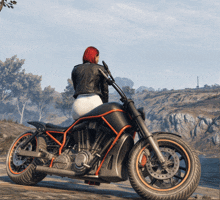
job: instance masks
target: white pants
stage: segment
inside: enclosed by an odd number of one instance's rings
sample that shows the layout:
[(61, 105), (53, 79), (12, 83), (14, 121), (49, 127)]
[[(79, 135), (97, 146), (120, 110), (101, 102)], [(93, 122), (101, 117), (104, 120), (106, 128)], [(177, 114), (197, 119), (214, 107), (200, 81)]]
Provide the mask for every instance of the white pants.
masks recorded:
[(78, 96), (74, 102), (72, 108), (72, 116), (74, 120), (75, 120), (84, 115), (103, 103), (99, 95), (93, 94), (81, 94), (83, 95), (78, 95)]

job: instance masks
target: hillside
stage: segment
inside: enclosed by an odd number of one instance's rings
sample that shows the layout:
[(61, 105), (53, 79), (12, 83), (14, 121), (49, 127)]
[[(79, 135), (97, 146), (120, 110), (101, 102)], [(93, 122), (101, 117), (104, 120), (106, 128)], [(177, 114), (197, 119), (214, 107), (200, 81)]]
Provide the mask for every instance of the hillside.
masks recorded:
[(16, 123), (11, 121), (2, 120), (1, 122), (0, 120), (0, 155), (5, 154), (7, 154), (6, 153), (11, 145), (14, 139), (20, 134), (26, 131), (31, 130), (34, 128), (27, 127), (21, 124)]
[(146, 124), (150, 131), (164, 131), (171, 132), (179, 134), (186, 140), (192, 144), (196, 149), (200, 151), (204, 154), (215, 157), (220, 157), (220, 114), (220, 88), (214, 90), (210, 89), (207, 90), (203, 89), (189, 89), (172, 91), (156, 92), (147, 92), (147, 91), (134, 95), (133, 98), (137, 107), (144, 107), (146, 115)]

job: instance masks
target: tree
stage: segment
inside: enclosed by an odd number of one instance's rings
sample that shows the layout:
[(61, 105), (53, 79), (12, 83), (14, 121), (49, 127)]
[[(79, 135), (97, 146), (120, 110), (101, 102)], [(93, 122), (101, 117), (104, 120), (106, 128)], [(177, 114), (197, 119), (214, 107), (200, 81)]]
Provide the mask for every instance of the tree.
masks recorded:
[(17, 4), (17, 1), (13, 1), (7, 2), (7, 0), (1, 0), (0, 7), (0, 12), (2, 10), (3, 6), (6, 7), (7, 5), (8, 8), (12, 8), (13, 10), (14, 6), (13, 5)]
[(115, 80), (118, 85), (122, 88), (122, 87), (129, 86), (131, 89), (133, 87), (134, 83), (131, 79), (126, 78), (116, 77)]
[(74, 92), (73, 84), (71, 79), (68, 79), (67, 82), (68, 85), (66, 87), (64, 91), (64, 92), (61, 93), (62, 98), (57, 98), (55, 104), (55, 108), (60, 109), (63, 113), (68, 119), (72, 117), (71, 113), (72, 111), (72, 107), (74, 100), (73, 96)]
[(12, 97), (12, 93), (11, 89), (13, 83), (14, 84), (18, 75), (19, 75), (21, 68), (24, 63), (25, 60), (23, 59), (20, 60), (14, 56), (10, 58), (7, 58), (5, 62), (0, 61), (0, 97), (0, 101), (2, 101), (10, 99)]
[(135, 95), (135, 89), (133, 89), (128, 86), (123, 86), (125, 87), (122, 87), (123, 92), (125, 93), (128, 98), (131, 98), (134, 93)]
[(37, 75), (34, 75), (31, 73), (26, 74), (24, 70), (17, 76), (16, 81), (16, 83), (14, 82), (11, 89), (13, 93), (14, 97), (18, 98), (17, 99), (17, 103), (16, 101), (18, 113), (20, 114), (20, 124), (24, 123), (23, 122), (25, 108), (26, 106), (30, 101), (34, 97), (40, 92), (41, 88), (41, 84), (40, 84), (42, 77)]
[(33, 103), (37, 106), (39, 115), (39, 119), (38, 120), (40, 121), (44, 115), (46, 111), (47, 107), (47, 105), (51, 103), (53, 101), (53, 97), (52, 94), (54, 93), (55, 89), (50, 86), (46, 87), (45, 86), (44, 90), (42, 90), (40, 89), (36, 91), (31, 95), (30, 96), (32, 103)]
[(210, 89), (210, 86), (206, 84), (204, 85), (204, 89)]

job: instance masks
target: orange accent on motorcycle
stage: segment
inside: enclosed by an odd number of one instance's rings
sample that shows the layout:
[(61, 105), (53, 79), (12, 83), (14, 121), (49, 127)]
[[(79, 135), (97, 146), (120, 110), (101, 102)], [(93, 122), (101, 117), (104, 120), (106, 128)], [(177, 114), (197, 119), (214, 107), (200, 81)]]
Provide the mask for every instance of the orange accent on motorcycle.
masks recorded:
[(121, 135), (125, 129), (133, 127), (130, 125), (125, 125), (127, 126), (123, 127), (117, 135), (116, 137), (109, 148), (103, 159), (96, 172), (95, 175), (98, 175), (102, 165), (103, 164), (105, 159), (107, 155), (113, 147)]
[[(46, 134), (58, 144), (61, 146), (62, 145), (57, 139), (53, 137), (50, 133), (52, 133), (52, 132), (48, 133), (50, 132), (46, 131)], [(57, 133), (62, 133), (63, 135), (63, 132), (56, 132)], [(55, 131), (54, 130), (53, 134), (55, 132)]]
[(102, 116), (101, 118), (104, 120), (102, 121), (106, 121), (105, 122), (112, 130), (116, 135), (118, 134), (116, 130), (110, 125), (106, 119)]
[(53, 164), (54, 159), (55, 160), (54, 156), (51, 160), (51, 162), (49, 166), (51, 168)]

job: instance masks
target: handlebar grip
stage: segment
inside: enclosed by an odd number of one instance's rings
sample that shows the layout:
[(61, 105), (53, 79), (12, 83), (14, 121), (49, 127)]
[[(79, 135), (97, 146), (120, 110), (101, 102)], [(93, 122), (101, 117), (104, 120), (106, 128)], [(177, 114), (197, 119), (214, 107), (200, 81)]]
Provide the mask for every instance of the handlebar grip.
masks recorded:
[(110, 72), (108, 67), (106, 63), (103, 61), (102, 62), (104, 67), (109, 75), (113, 81), (115, 81), (112, 75), (111, 76), (111, 72)]
[(102, 62), (104, 67), (107, 71), (109, 74), (109, 70), (107, 65), (103, 60)]

